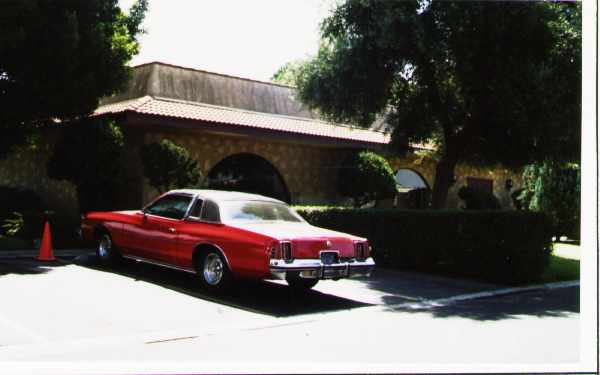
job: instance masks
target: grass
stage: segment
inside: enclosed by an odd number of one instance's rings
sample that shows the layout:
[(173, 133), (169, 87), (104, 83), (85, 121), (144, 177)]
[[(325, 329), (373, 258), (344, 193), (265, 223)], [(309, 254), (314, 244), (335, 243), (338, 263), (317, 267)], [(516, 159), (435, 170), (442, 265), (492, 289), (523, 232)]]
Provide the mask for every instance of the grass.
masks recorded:
[(549, 265), (543, 275), (541, 281), (545, 283), (549, 282), (568, 281), (579, 280), (580, 276), (580, 264), (579, 260), (565, 258), (555, 255), (551, 255)]

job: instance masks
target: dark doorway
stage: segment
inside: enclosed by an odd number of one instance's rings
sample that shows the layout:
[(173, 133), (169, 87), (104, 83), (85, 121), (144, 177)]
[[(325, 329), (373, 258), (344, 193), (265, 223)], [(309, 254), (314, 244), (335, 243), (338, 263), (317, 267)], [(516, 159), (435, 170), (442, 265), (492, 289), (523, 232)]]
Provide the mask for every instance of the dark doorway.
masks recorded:
[(209, 188), (221, 190), (228, 190), (245, 192), (263, 195), (291, 203), (291, 197), (283, 179), (275, 167), (265, 159), (259, 156), (248, 153), (241, 153), (227, 157), (216, 164), (208, 174), (208, 182)]

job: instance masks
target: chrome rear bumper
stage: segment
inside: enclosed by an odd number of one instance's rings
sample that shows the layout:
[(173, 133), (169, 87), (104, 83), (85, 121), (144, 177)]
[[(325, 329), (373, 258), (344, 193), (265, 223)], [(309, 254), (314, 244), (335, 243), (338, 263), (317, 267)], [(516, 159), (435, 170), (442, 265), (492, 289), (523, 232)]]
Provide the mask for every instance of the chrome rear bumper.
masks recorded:
[(286, 261), (281, 259), (270, 259), (270, 271), (273, 277), (279, 279), (285, 279), (287, 275), (298, 276), (302, 278), (317, 279), (336, 279), (352, 277), (369, 276), (375, 266), (374, 260), (370, 257), (364, 260), (351, 259), (347, 261), (343, 262), (328, 264), (322, 263), (320, 259), (295, 259), (290, 261)]

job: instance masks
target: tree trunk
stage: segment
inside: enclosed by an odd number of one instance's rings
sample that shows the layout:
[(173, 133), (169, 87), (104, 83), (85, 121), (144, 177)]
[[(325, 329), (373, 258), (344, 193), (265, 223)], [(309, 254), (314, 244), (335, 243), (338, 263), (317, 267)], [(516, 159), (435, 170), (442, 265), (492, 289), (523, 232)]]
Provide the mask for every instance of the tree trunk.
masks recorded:
[(449, 190), (455, 181), (454, 180), (454, 172), (456, 164), (457, 164), (456, 159), (445, 156), (437, 163), (432, 198), (432, 209), (442, 209), (446, 207), (446, 203)]

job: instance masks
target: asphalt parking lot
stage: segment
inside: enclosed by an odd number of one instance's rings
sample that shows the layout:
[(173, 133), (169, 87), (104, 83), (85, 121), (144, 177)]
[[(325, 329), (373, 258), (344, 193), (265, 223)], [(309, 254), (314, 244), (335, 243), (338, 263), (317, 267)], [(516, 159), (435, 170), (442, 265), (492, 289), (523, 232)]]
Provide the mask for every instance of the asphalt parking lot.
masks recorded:
[[(276, 282), (244, 283), (226, 296), (214, 296), (202, 290), (193, 275), (131, 261), (108, 269), (99, 267), (94, 255), (83, 255), (47, 264), (28, 259), (0, 259), (0, 294), (3, 298), (0, 314), (0, 363), (18, 364), (31, 363), (93, 362), (106, 365), (126, 361), (128, 369), (134, 369), (131, 364), (146, 364), (145, 369), (161, 369), (158, 363), (168, 363), (163, 369), (174, 369), (173, 364), (195, 366), (224, 364), (253, 365), (268, 363), (282, 365), (280, 373), (292, 365), (332, 366), (347, 356), (356, 367), (374, 369), (383, 364), (397, 369), (406, 364), (444, 365), (466, 363), (475, 366), (490, 364), (528, 364), (546, 369), (548, 364), (575, 365), (579, 359), (579, 286), (574, 284), (552, 290), (542, 290), (482, 298), (489, 292), (503, 288), (494, 285), (379, 269), (368, 279), (320, 282), (314, 290), (304, 294), (295, 294), (283, 284)], [(347, 368), (331, 367), (344, 373)], [(306, 353), (299, 362), (298, 353)], [(358, 348), (359, 356), (350, 355)]]

